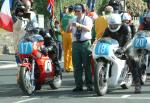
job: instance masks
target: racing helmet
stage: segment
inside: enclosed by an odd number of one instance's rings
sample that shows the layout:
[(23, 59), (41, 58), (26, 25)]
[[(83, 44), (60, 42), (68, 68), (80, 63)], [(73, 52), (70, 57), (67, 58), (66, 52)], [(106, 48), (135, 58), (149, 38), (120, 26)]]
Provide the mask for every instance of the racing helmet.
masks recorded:
[(127, 21), (125, 20), (131, 21), (132, 19), (131, 15), (128, 13), (123, 13), (121, 16), (122, 21)]
[(31, 21), (29, 21), (26, 26), (25, 30), (28, 31), (33, 31), (33, 32), (37, 30), (38, 28), (37, 24)]
[(108, 18), (108, 27), (111, 32), (117, 32), (120, 28), (122, 23), (121, 18), (122, 17), (118, 14), (111, 14)]

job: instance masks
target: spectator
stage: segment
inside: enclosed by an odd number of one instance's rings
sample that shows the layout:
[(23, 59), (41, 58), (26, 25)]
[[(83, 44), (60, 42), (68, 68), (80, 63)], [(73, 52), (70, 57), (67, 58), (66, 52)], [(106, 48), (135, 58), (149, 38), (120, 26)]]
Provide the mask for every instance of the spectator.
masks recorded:
[(92, 39), (91, 31), (93, 24), (92, 19), (89, 17), (85, 15), (85, 11), (83, 5), (81, 4), (76, 4), (75, 7), (75, 12), (76, 18), (73, 18), (70, 22), (67, 30), (70, 32), (71, 30), (72, 32), (72, 42), (73, 40), (72, 47), (73, 64), (74, 70), (74, 75), (76, 87), (73, 90), (73, 92), (76, 92), (83, 91), (83, 79), (82, 77), (83, 73), (83, 69), (85, 72), (85, 81), (87, 89), (87, 91), (91, 91), (93, 90), (92, 83), (92, 76), (90, 62), (91, 58), (90, 57), (91, 53), (90, 49), (91, 43), (91, 37)]
[(54, 31), (55, 31), (56, 40), (58, 52), (58, 58), (60, 62), (62, 58), (62, 37), (60, 31), (60, 26), (59, 21), (56, 20), (55, 23)]
[(111, 6), (106, 6), (105, 9), (105, 15), (103, 16), (99, 16), (95, 21), (94, 29), (95, 28), (94, 30), (96, 31), (94, 31), (96, 35), (96, 39), (102, 38), (101, 37), (102, 35), (106, 28), (107, 28), (108, 24), (107, 18), (108, 18), (111, 13), (113, 13), (113, 7)]
[(68, 14), (68, 7), (66, 6), (64, 6), (63, 11), (61, 14), (61, 21), (63, 17)]
[(69, 13), (63, 17), (61, 24), (62, 26), (62, 33), (61, 31), (63, 40), (62, 43), (63, 43), (64, 57), (64, 68), (66, 72), (70, 72), (73, 71), (72, 60), (72, 33), (70, 32), (65, 31), (67, 30), (67, 27), (70, 19), (71, 20), (73, 17), (74, 19), (74, 14), (73, 13), (74, 9), (73, 6), (69, 6), (68, 9), (68, 11)]
[(108, 4), (109, 5), (113, 7), (114, 11), (114, 13), (120, 13), (122, 10), (123, 9), (121, 4), (120, 1), (122, 0), (110, 0)]

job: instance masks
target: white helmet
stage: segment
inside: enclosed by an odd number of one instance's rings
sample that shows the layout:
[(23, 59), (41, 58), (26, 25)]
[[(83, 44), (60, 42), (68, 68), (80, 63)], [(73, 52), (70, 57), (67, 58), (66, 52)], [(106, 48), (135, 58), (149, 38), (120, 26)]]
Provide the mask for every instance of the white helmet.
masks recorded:
[(109, 23), (108, 27), (111, 32), (115, 32), (119, 30), (121, 26), (122, 22), (121, 20), (121, 16), (118, 14), (111, 14), (108, 18), (108, 25)]
[(128, 13), (124, 13), (120, 16), (122, 17), (122, 21), (126, 20), (130, 20), (128, 21), (132, 20), (132, 18), (130, 14)]

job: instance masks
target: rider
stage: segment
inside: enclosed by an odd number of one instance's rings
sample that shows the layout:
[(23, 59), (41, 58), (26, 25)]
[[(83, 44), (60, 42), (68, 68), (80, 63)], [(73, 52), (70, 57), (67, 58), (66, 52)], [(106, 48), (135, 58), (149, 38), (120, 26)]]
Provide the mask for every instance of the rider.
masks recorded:
[[(141, 71), (142, 69), (138, 67), (138, 61), (137, 63), (134, 59), (133, 60), (131, 56), (131, 58), (129, 57), (130, 58), (129, 61), (130, 64), (127, 64), (130, 66), (132, 74), (133, 79), (135, 86), (135, 93), (141, 93), (141, 86), (143, 83), (142, 79), (143, 79), (144, 74), (142, 73), (146, 73)], [(139, 27), (138, 30), (150, 30), (150, 11), (146, 12), (146, 13), (143, 18), (143, 23), (142, 21)]]
[(121, 18), (122, 19), (122, 23), (128, 24), (130, 27), (132, 35), (132, 39), (133, 37), (136, 32), (136, 28), (134, 24), (132, 22), (132, 18), (130, 14), (126, 12), (124, 13), (122, 13)]
[[(133, 80), (135, 78), (136, 83), (139, 84), (139, 88), (137, 88), (137, 93), (140, 93), (141, 91), (141, 86), (143, 83), (142, 78), (143, 80), (144, 76), (145, 74), (146, 76), (145, 71), (140, 71), (144, 69), (138, 68), (136, 69), (134, 66), (138, 65), (138, 63), (134, 61), (131, 61), (131, 63), (133, 66), (133, 70), (136, 72), (134, 72), (135, 76), (133, 76)], [(146, 30), (150, 31), (150, 11), (146, 13), (143, 18), (143, 23), (142, 21), (139, 27), (138, 30)], [(145, 66), (142, 66), (142, 68), (145, 68)], [(134, 65), (132, 64), (136, 64)]]
[(49, 53), (48, 54), (49, 58), (51, 58), (53, 63), (54, 63), (54, 64), (56, 68), (55, 70), (56, 76), (60, 76), (62, 72), (61, 69), (58, 59), (57, 54), (57, 48), (56, 43), (49, 33), (48, 33), (43, 29), (42, 28), (39, 32), (39, 33), (44, 39), (44, 46), (46, 47), (42, 48), (40, 49), (42, 49), (42, 53), (45, 54)]
[(131, 39), (131, 31), (128, 25), (126, 24), (122, 24), (121, 20), (121, 16), (118, 14), (111, 14), (108, 19), (108, 27), (106, 28), (102, 37), (110, 37), (117, 40), (119, 42), (119, 46), (123, 48), (127, 42), (127, 41)]
[[(119, 14), (111, 14), (111, 15), (108, 19), (108, 24), (109, 24), (105, 31), (103, 35), (103, 37), (110, 37), (117, 40), (118, 41), (121, 48), (121, 49), (118, 50), (119, 53), (122, 53), (128, 50), (129, 46), (128, 45), (128, 41), (130, 41), (132, 36), (130, 27), (126, 24), (122, 24), (121, 22), (121, 18)], [(139, 72), (137, 68), (139, 68), (136, 66), (138, 66), (137, 64), (132, 58), (128, 57), (127, 60), (128, 58), (127, 62), (128, 61), (127, 63), (129, 67), (130, 69), (131, 67), (131, 71), (133, 78), (133, 79), (135, 86), (135, 93), (140, 93), (141, 91), (141, 84), (140, 79), (141, 81), (140, 76), (142, 75), (139, 75)], [(130, 63), (132, 64), (129, 64)]]

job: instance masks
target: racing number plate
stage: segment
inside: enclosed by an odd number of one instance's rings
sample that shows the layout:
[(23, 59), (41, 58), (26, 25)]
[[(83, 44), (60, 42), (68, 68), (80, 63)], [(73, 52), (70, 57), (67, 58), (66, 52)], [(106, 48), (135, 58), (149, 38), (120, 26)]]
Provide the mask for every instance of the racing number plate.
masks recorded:
[(137, 48), (146, 48), (147, 40), (145, 37), (139, 37), (135, 39), (134, 42), (134, 47)]
[(98, 55), (108, 55), (109, 53), (110, 44), (106, 43), (97, 43), (95, 49), (95, 54)]

